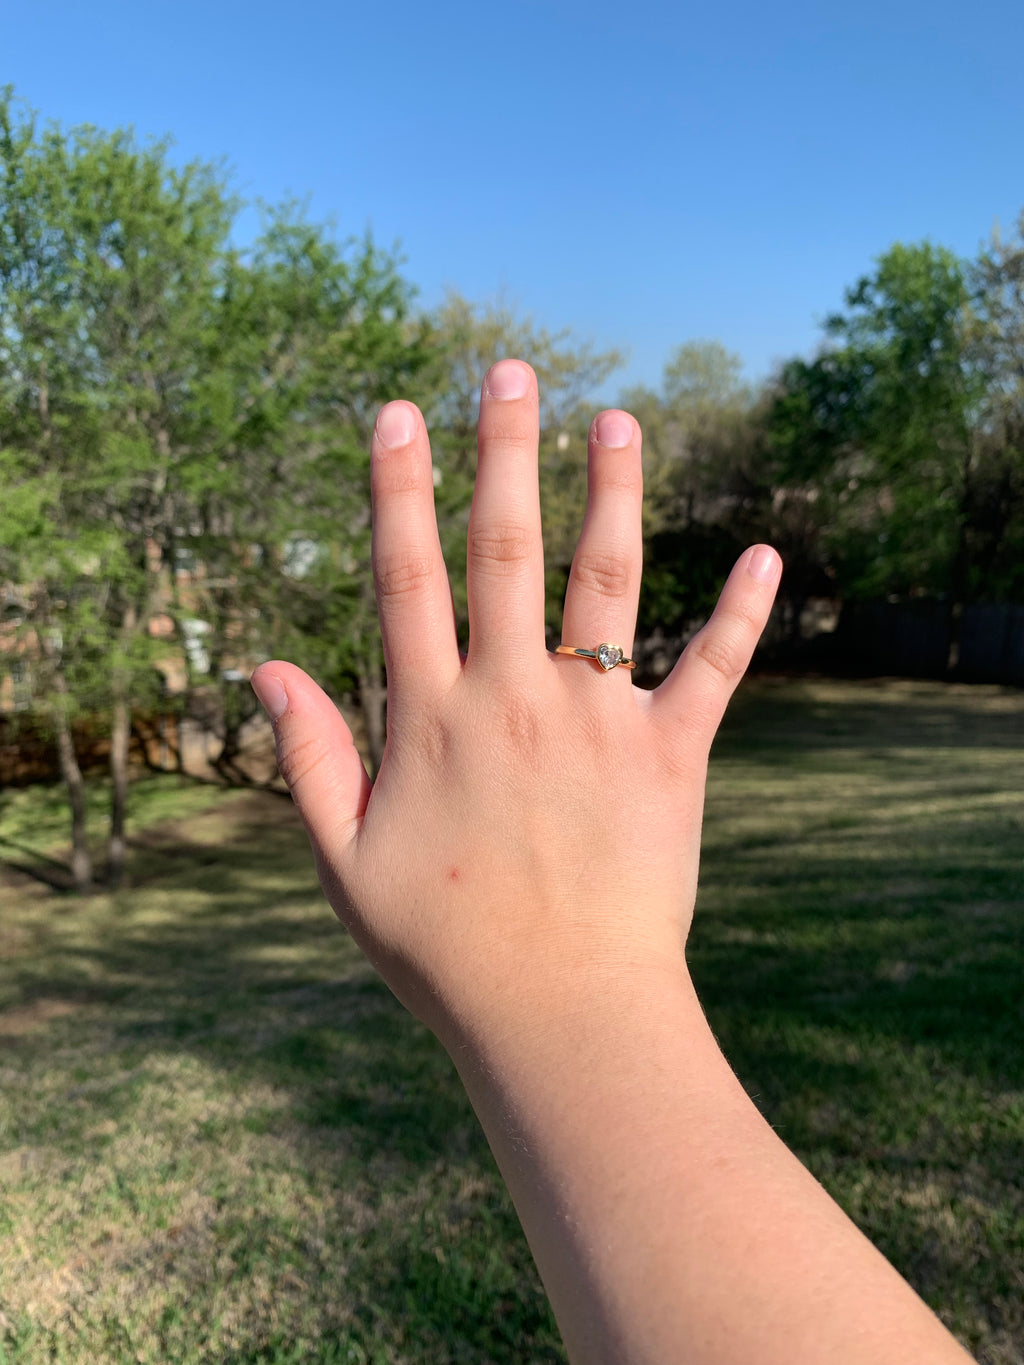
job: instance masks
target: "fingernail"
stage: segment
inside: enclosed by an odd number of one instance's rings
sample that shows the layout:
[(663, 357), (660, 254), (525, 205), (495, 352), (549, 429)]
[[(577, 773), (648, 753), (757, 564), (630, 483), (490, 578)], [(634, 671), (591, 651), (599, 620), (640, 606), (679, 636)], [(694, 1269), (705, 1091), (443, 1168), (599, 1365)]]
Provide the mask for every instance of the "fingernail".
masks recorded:
[(747, 570), (751, 577), (762, 584), (771, 584), (776, 580), (780, 567), (779, 555), (770, 546), (761, 545), (754, 548), (748, 561)]
[(485, 381), (485, 389), (490, 396), (503, 400), (521, 398), (526, 394), (529, 386), (529, 372), (524, 364), (515, 360), (503, 360), (494, 365), (487, 374)]
[(272, 722), (276, 722), (288, 707), (288, 697), (284, 686), (279, 677), (271, 673), (261, 673), (258, 678), (254, 676), (251, 681), (254, 692)]
[(633, 420), (627, 413), (612, 410), (602, 413), (595, 420), (595, 435), (598, 442), (605, 447), (614, 448), (622, 448), (629, 444), (633, 435)]
[(415, 416), (411, 408), (403, 402), (393, 402), (386, 405), (379, 413), (375, 427), (377, 438), (381, 445), (390, 448), (400, 447), (412, 441), (416, 430)]

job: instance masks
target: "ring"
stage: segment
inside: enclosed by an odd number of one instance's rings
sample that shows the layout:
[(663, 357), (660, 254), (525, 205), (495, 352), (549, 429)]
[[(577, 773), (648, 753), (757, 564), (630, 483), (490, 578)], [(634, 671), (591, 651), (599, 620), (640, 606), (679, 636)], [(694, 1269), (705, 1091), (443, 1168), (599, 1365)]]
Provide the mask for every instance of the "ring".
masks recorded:
[(594, 649), (580, 648), (564, 645), (557, 646), (554, 652), (596, 660), (604, 671), (609, 671), (618, 666), (630, 669), (636, 668), (636, 661), (625, 657), (621, 647), (607, 643), (601, 643)]

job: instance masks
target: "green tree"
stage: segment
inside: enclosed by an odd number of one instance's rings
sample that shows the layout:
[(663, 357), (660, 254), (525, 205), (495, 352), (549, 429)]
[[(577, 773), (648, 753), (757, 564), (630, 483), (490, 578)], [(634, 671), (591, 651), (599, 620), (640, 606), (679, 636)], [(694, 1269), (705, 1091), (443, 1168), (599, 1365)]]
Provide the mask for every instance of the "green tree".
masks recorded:
[(996, 242), (972, 265), (929, 243), (891, 248), (847, 296), (847, 310), (828, 321), (830, 342), (813, 361), (790, 361), (775, 386), (769, 421), (769, 451), (779, 497), (805, 517), (823, 564), (845, 598), (930, 594), (947, 601), (950, 626), (950, 667), (957, 662), (961, 606), (978, 599), (1014, 598), (1024, 586), (1020, 569), (1024, 540), (1024, 463), (1021, 452), (1020, 356), (1023, 327), (1021, 244)]
[(9, 90), (0, 95), (0, 338), (0, 475), (6, 494), (0, 505), (0, 542), (4, 581), (16, 587), (25, 656), (31, 658), (40, 713), (53, 729), (72, 814), (72, 874), (79, 889), (92, 882), (92, 862), (86, 840), (84, 785), (73, 742), (75, 715), (96, 705), (103, 691), (110, 641), (107, 629), (110, 589), (126, 568), (116, 532), (95, 511), (105, 483), (99, 469), (107, 433), (106, 414), (95, 383), (99, 366), (90, 334), (88, 308), (78, 284), (84, 267), (76, 238), (68, 145), (56, 129), (38, 131), (33, 116), (19, 115)]
[(953, 608), (979, 592), (977, 493), (986, 475), (978, 418), (988, 379), (971, 358), (971, 337), (975, 325), (966, 265), (946, 249), (927, 244), (894, 246), (878, 260), (876, 270), (847, 293), (847, 311), (828, 320), (829, 344), (812, 362), (794, 361), (782, 369), (769, 422), (778, 482), (789, 494), (817, 504), (826, 552), (844, 594), (856, 597), (927, 592), (945, 595)]
[[(230, 773), (240, 689), (228, 680), (239, 664), (274, 649), (290, 650), (338, 693), (353, 684), (364, 705), (371, 747), (381, 744), (384, 687), (369, 572), (368, 447), (372, 418), (382, 399), (407, 389), (431, 358), (429, 322), (412, 317), (411, 292), (392, 258), (367, 242), (342, 246), (290, 207), (271, 214), (263, 235), (244, 257), (228, 241), (236, 206), (218, 169), (200, 164), (174, 167), (162, 142), (141, 146), (124, 131), (40, 129), (7, 92), (0, 104), (0, 472), (6, 495), (0, 510), (3, 579), (17, 586), (24, 638), (35, 661), (35, 695), (54, 727), (73, 810), (75, 880), (84, 887), (93, 877), (84, 838), (84, 802), (72, 737), (75, 714), (103, 714), (110, 724), (112, 791), (107, 877), (115, 883), (123, 870), (128, 741), (132, 704), (144, 700), (155, 676), (154, 615), (167, 611), (196, 689), (219, 690), (226, 737), (221, 767)], [(205, 659), (184, 648), (202, 628)]]
[(970, 524), (972, 536), (971, 556), (975, 577), (972, 587), (976, 595), (1019, 601), (1024, 600), (1024, 213), (1020, 215), (1015, 234), (1005, 241), (997, 232), (971, 271), (975, 309), (968, 354), (985, 387), (977, 412), (978, 468), (973, 482)]
[(756, 452), (755, 391), (741, 379), (741, 359), (716, 341), (684, 342), (667, 360), (659, 390), (637, 387), (622, 394), (621, 405), (635, 415), (644, 432), (645, 532), (645, 570), (638, 625), (640, 639), (662, 631), (670, 635), (684, 634), (709, 611), (751, 521), (751, 464)]
[[(337, 700), (350, 693), (360, 706), (372, 767), (379, 765), (385, 738), (386, 681), (373, 591), (370, 555), (369, 444), (378, 407), (398, 395), (428, 404), (439, 362), (433, 324), (413, 310), (414, 290), (400, 273), (398, 259), (367, 240), (340, 247), (321, 228), (291, 214), (275, 214), (247, 262), (244, 280), (245, 333), (272, 338), (271, 383), (260, 382), (237, 439), (241, 451), (260, 452), (267, 485), (259, 520), (252, 521), (252, 483), (244, 490), (239, 509), (251, 531), (259, 525), (258, 551), (247, 572), (258, 581), (273, 564), (268, 590), (258, 598), (261, 641), (309, 668)], [(236, 378), (243, 386), (251, 366)]]
[(88, 338), (93, 367), (90, 384), (93, 402), (100, 405), (102, 437), (96, 467), (86, 470), (81, 519), (111, 528), (111, 552), (104, 561), (110, 673), (108, 681), (112, 795), (107, 879), (116, 885), (124, 865), (128, 750), (133, 698), (141, 700), (153, 659), (148, 626), (165, 598), (177, 537), (194, 514), (190, 488), (196, 469), (215, 462), (230, 428), (230, 419), (203, 402), (209, 390), (208, 361), (230, 252), (228, 238), (235, 206), (218, 171), (196, 162), (179, 169), (169, 163), (166, 144), (138, 145), (130, 133), (79, 130), (66, 143), (63, 171), (69, 206), (70, 247), (78, 263), (73, 283)]

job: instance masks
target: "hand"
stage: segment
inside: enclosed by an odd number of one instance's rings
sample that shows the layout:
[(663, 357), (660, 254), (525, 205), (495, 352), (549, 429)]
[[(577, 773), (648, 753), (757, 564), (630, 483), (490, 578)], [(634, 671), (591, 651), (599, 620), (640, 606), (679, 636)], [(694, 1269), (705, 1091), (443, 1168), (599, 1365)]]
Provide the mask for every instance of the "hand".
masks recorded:
[[(784, 1146), (748, 1099), (719, 1050), (692, 991), (682, 952), (693, 909), (707, 757), (720, 718), (768, 616), (781, 567), (774, 550), (758, 545), (739, 558), (710, 621), (656, 692), (638, 690), (627, 669), (546, 652), (538, 475), (538, 398), (532, 370), (508, 359), (487, 374), (481, 397), (478, 467), (468, 545), (469, 653), (460, 659), (433, 509), (430, 449), (419, 411), (400, 401), (382, 409), (372, 444), (374, 569), (388, 675), (388, 737), (382, 767), (373, 788), (336, 707), (304, 673), (283, 662), (262, 665), (253, 682), (275, 723), (280, 767), (306, 822), (328, 898), (399, 997), (436, 1031), (454, 1058), (515, 1201), (570, 1354), (577, 1365), (747, 1365), (900, 1365), (906, 1360), (965, 1362), (962, 1350)], [(589, 438), (587, 511), (567, 590), (562, 639), (571, 646), (632, 645), (640, 578), (641, 433), (627, 413), (599, 415)]]
[[(469, 651), (461, 660), (434, 513), (430, 448), (422, 417), (410, 403), (392, 402), (379, 415), (372, 446), (373, 559), (388, 678), (388, 739), (381, 770), (372, 789), (349, 732), (333, 704), (308, 677), (289, 664), (265, 663), (252, 681), (276, 723), (280, 767), (309, 830), (325, 891), (336, 911), (403, 1002), (450, 1043), (467, 1031), (515, 1028), (542, 1018), (548, 1005), (632, 973), (678, 971), (694, 903), (706, 761), (717, 726), (768, 617), (780, 571), (779, 557), (766, 545), (747, 550), (730, 576), (713, 617), (655, 693), (636, 688), (628, 669), (546, 652), (544, 634), (544, 575), (538, 483), (538, 398), (535, 375), (524, 363), (508, 359), (491, 368), (481, 391), (478, 467), (468, 541)], [(595, 419), (589, 437), (587, 511), (566, 594), (562, 640), (585, 648), (608, 642), (632, 650), (641, 572), (641, 437), (628, 414), (609, 410)]]

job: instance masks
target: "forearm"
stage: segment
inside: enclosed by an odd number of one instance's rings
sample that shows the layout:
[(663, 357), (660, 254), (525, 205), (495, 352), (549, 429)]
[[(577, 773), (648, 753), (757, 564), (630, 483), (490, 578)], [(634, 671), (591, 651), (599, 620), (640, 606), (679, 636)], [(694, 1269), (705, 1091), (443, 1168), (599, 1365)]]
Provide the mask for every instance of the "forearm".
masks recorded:
[(665, 1365), (676, 1360), (691, 1365), (810, 1365), (819, 1362), (955, 1362), (969, 1359), (945, 1329), (780, 1141), (742, 1090), (715, 1042), (684, 971), (643, 979), (634, 973), (614, 986), (547, 989), (522, 1010), (522, 1028), (502, 1025), (452, 1050), (516, 1204), (575, 1365)]

